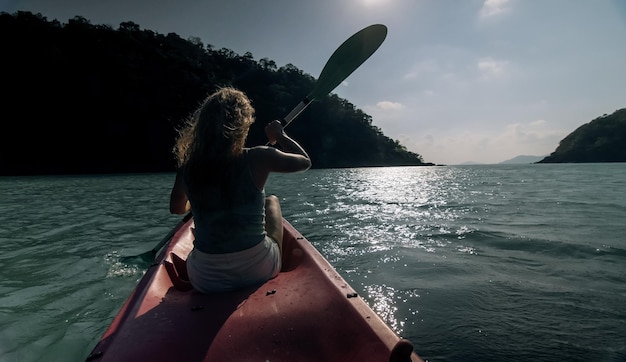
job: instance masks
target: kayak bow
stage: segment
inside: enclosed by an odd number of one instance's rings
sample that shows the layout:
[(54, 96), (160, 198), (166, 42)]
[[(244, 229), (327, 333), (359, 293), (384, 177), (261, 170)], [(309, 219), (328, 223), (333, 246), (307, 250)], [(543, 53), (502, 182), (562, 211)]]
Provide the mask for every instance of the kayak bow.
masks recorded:
[(261, 285), (227, 293), (202, 294), (192, 289), (185, 279), (184, 260), (193, 247), (193, 218), (179, 224), (170, 241), (157, 257), (154, 264), (149, 268), (88, 357), (88, 361), (315, 361), (422, 361), (409, 341), (400, 338), (357, 294), (318, 251), (283, 218), (284, 236), (283, 246), (285, 255), (282, 269), (278, 276)]

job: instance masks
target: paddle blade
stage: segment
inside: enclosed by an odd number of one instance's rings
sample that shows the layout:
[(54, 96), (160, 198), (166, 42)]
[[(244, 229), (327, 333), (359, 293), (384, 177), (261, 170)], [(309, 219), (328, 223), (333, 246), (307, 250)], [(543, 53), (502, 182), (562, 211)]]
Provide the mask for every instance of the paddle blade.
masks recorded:
[(330, 57), (326, 63), (313, 89), (281, 122), (285, 127), (303, 111), (313, 100), (329, 93), (348, 77), (352, 73), (376, 51), (385, 39), (387, 34), (387, 26), (380, 24), (375, 24), (367, 27), (356, 33), (341, 44)]
[(309, 101), (329, 93), (342, 82), (362, 64), (378, 49), (385, 39), (387, 34), (387, 26), (380, 24), (375, 24), (367, 27), (354, 34), (343, 43), (331, 56), (325, 65), (318, 79), (314, 88), (307, 97)]

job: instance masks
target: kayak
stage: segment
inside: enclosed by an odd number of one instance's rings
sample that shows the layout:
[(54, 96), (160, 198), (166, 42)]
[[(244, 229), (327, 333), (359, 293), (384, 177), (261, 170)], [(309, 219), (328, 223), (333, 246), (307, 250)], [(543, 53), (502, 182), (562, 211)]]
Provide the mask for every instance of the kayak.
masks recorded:
[(284, 218), (283, 265), (281, 271), (277, 276), (263, 284), (231, 292), (203, 294), (194, 290), (186, 279), (184, 261), (193, 247), (193, 219), (189, 213), (172, 231), (171, 237), (139, 282), (86, 360), (91, 361), (272, 361), (423, 361), (414, 351), (411, 342), (400, 337), (382, 320), (314, 247)]

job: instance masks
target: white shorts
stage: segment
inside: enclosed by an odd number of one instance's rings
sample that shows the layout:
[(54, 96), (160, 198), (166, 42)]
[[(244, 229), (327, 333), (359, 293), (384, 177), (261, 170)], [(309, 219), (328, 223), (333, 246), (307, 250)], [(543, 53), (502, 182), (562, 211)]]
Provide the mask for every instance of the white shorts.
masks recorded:
[(209, 293), (229, 291), (265, 282), (278, 274), (281, 268), (281, 260), (279, 246), (267, 235), (260, 243), (248, 249), (236, 252), (223, 254), (208, 254), (194, 248), (190, 253), (187, 260), (187, 270), (190, 282), (195, 289), (203, 293)]

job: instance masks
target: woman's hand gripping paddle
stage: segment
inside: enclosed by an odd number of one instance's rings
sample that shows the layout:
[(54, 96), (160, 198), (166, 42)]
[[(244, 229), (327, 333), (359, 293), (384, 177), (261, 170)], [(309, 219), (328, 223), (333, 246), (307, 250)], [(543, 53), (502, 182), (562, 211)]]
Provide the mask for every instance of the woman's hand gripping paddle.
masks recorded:
[(386, 38), (387, 32), (387, 26), (380, 24), (375, 24), (367, 27), (354, 34), (340, 45), (330, 57), (324, 67), (313, 89), (281, 122), (284, 128), (299, 115), (312, 101), (329, 93), (341, 83), (372, 55), (380, 46)]

